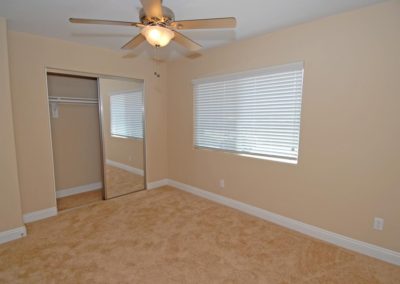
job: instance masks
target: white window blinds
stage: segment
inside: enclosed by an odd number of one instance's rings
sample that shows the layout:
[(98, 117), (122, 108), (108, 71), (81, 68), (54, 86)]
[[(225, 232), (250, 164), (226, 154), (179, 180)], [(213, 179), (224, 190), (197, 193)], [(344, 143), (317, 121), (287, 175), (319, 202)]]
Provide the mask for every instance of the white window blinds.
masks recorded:
[(110, 96), (110, 103), (111, 125), (111, 135), (116, 136), (131, 138), (143, 138), (143, 96), (141, 91), (137, 91), (135, 92), (131, 92), (116, 94)]
[(194, 140), (195, 146), (203, 148), (217, 149), (244, 154), (280, 158), (297, 162), (298, 155), (303, 78), (303, 62), (260, 70), (192, 81), (194, 85), (194, 110), (195, 114), (194, 125), (195, 135)]

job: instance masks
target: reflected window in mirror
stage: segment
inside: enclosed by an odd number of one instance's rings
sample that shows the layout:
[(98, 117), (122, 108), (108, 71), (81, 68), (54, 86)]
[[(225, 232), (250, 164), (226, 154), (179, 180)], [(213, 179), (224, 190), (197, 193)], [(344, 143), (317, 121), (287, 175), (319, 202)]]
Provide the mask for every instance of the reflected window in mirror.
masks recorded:
[(134, 92), (129, 92), (114, 94), (110, 96), (110, 109), (111, 131), (111, 136), (124, 138), (139, 139), (143, 139), (143, 98), (142, 91), (132, 91)]

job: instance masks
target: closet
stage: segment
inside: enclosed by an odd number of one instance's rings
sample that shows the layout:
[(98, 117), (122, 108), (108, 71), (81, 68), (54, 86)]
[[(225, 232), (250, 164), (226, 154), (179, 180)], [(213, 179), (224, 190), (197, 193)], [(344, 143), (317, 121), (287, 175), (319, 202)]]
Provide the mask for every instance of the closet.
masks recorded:
[(103, 193), (102, 159), (98, 96), (97, 78), (48, 73), (47, 77), (50, 113), (55, 181), (56, 193), (58, 210), (68, 209), (102, 199)]
[(145, 149), (143, 80), (111, 77), (91, 76), (86, 76), (48, 72), (47, 76), (49, 109), (52, 141), (56, 197), (58, 210), (68, 209), (120, 196), (145, 189)]

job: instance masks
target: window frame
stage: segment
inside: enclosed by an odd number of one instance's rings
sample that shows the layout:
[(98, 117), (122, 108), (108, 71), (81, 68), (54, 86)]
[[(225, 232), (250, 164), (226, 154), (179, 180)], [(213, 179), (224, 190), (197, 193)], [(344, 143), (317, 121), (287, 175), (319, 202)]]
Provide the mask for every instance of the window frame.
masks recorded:
[[(267, 160), (284, 163), (298, 165), (300, 158), (301, 131), (304, 90), (305, 66), (304, 61), (297, 61), (297, 62), (286, 64), (267, 67), (266, 68), (254, 69), (245, 71), (199, 78), (192, 80), (192, 100), (193, 119), (192, 124), (193, 128), (192, 145), (195, 150), (206, 150), (232, 154), (239, 156)], [(240, 151), (196, 145), (196, 137), (197, 133), (196, 126), (196, 89), (195, 91), (196, 85), (200, 84), (226, 81), (261, 75), (268, 75), (283, 72), (288, 72), (288, 69), (292, 69), (293, 72), (296, 69), (302, 69), (302, 79), (301, 94), (299, 118), (299, 126), (298, 131), (299, 135), (297, 147), (297, 157), (295, 158), (286, 157), (275, 155), (269, 155), (259, 154), (252, 152)]]

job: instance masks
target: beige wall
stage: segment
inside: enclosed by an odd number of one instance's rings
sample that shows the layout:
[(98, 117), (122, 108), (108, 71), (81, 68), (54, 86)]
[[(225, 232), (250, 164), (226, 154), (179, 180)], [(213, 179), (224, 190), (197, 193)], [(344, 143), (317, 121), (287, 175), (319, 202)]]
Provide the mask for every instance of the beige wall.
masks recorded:
[(158, 79), (154, 77), (153, 71), (154, 64), (149, 60), (140, 58), (132, 59), (124, 59), (121, 53), (99, 48), (81, 45), (60, 40), (37, 36), (16, 32), (8, 32), (11, 82), (17, 151), (17, 157), (23, 214), (55, 206), (54, 182), (49, 115), (49, 109), (47, 103), (46, 79), (45, 68), (47, 67), (136, 78), (145, 80), (147, 153), (147, 172), (148, 181), (155, 181), (167, 177), (166, 144), (166, 96), (165, 91), (166, 77), (163, 64), (161, 68), (162, 77)]
[[(205, 56), (193, 61), (181, 59), (168, 65), (169, 79), (168, 88), (168, 169), (170, 178), (256, 206), (295, 219), (357, 239), (400, 251), (400, 189), (399, 160), (400, 130), (399, 126), (400, 86), (399, 80), (400, 60), (400, 1), (393, 1), (312, 22), (205, 52)], [(305, 61), (305, 71), (299, 164), (293, 165), (239, 156), (215, 151), (193, 149), (193, 136), (192, 79), (215, 74), (222, 74), (300, 61)], [(385, 231), (374, 231), (371, 224), (375, 215), (385, 219)], [(225, 189), (218, 188), (218, 178), (225, 178)]]
[(50, 73), (47, 77), (48, 92), (49, 96), (66, 97), (72, 97), (85, 98), (98, 99), (98, 93), (97, 78), (87, 78), (76, 76), (68, 76), (60, 74), (56, 74)]
[[(68, 104), (58, 104), (59, 117), (57, 118), (50, 116), (54, 166), (56, 190), (65, 189), (89, 184), (93, 183), (102, 182), (101, 150), (99, 120), (98, 105)], [(98, 94), (97, 79), (89, 79), (65, 76), (53, 75), (49, 75), (47, 79), (49, 96), (89, 98), (97, 98)]]
[(102, 182), (101, 150), (98, 107), (97, 105), (81, 105), (59, 104), (58, 108), (59, 114), (59, 118), (51, 118), (51, 129), (53, 152), (55, 181), (56, 183), (56, 190), (61, 190), (93, 183)]
[(143, 157), (144, 150), (143, 139), (129, 139), (114, 137), (109, 137), (109, 143), (106, 147), (106, 158), (109, 160), (124, 164), (133, 167), (137, 169), (143, 170), (144, 162), (144, 155)]
[(102, 122), (103, 132), (103, 137), (106, 160), (110, 160), (130, 166), (139, 169), (143, 169), (144, 161), (143, 152), (144, 154), (143, 139), (130, 139), (115, 137), (111, 136), (110, 107), (110, 97), (112, 94), (143, 89), (143, 83), (138, 82), (114, 79), (106, 79), (102, 78), (99, 83), (100, 87), (100, 95), (102, 102), (102, 106), (103, 118)]
[(0, 232), (23, 226), (22, 220), (17, 166), (13, 124), (10, 86), (8, 54), (7, 39), (7, 25), (5, 19), (0, 18), (0, 133), (0, 184)]

